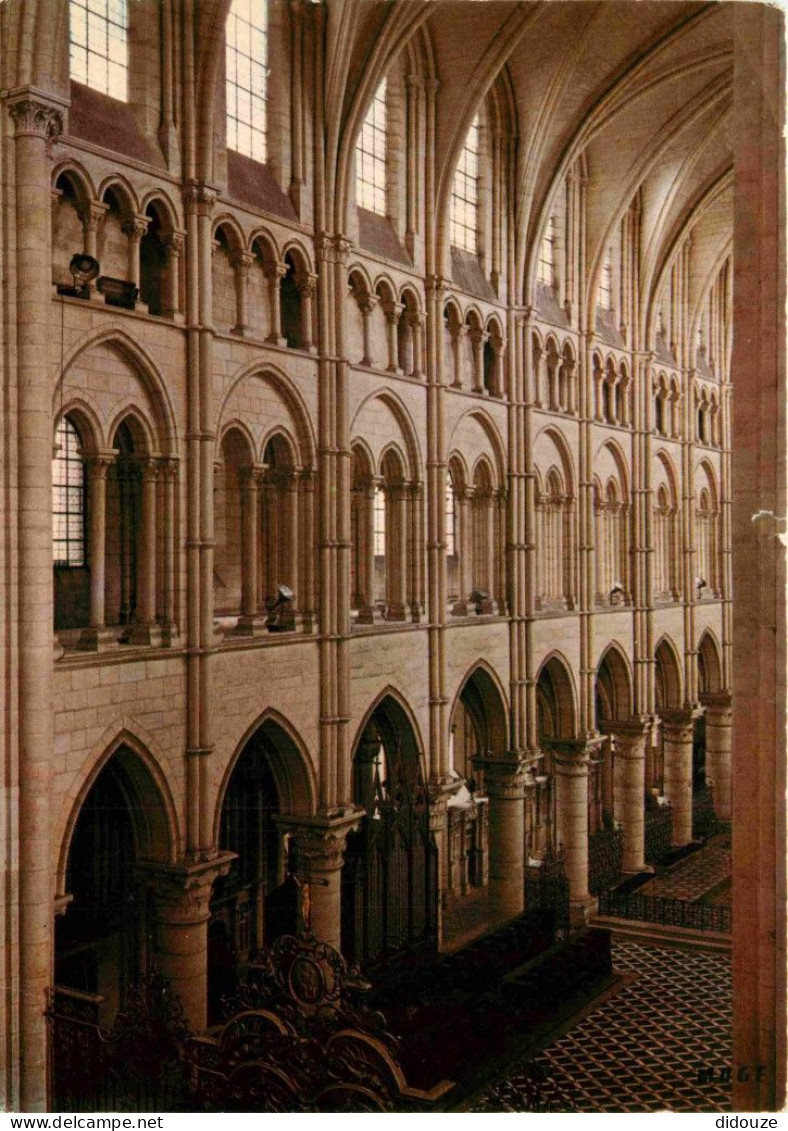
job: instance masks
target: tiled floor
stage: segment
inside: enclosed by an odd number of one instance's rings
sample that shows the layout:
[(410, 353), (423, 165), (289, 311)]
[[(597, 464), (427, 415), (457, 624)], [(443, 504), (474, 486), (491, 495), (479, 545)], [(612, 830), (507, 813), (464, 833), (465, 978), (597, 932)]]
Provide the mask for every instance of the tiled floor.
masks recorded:
[(717, 845), (709, 844), (661, 875), (650, 881), (638, 889), (639, 894), (650, 896), (659, 896), (693, 901), (699, 899), (708, 891), (731, 875), (731, 855), (729, 849)]
[(719, 1075), (730, 1063), (731, 1021), (730, 960), (728, 955), (624, 940), (613, 942), (614, 969), (627, 977), (627, 984), (539, 1056), (490, 1088), (474, 1110), (495, 1112), (531, 1110), (593, 1112), (713, 1112), (730, 1110), (730, 1086), (719, 1082)]

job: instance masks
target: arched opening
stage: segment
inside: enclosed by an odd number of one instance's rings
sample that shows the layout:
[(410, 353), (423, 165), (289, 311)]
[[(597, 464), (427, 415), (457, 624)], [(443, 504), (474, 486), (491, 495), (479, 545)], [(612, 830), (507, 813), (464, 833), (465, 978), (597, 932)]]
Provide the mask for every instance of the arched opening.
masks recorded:
[(453, 768), (460, 777), (468, 780), (476, 777), (471, 759), (476, 755), (503, 756), (507, 746), (507, 721), (505, 707), (498, 688), (490, 674), (482, 667), (477, 667), (465, 680), (457, 700), (452, 717), (450, 736)]
[(218, 836), (219, 849), (237, 854), (227, 875), (215, 881), (210, 905), (208, 994), (209, 1000), (209, 1022), (219, 1017), (221, 996), (230, 993), (254, 950), (272, 944), (280, 935), (294, 932), (298, 923), (295, 885), (287, 879), (296, 870), (289, 837), (276, 823), (278, 814), (301, 812), (309, 808), (309, 792), (299, 748), (282, 726), (273, 719), (266, 719), (246, 742), (229, 776), (223, 797)]
[(144, 440), (137, 421), (129, 416), (117, 426), (113, 444), (118, 454), (108, 471), (107, 480), (106, 561), (106, 623), (110, 625), (130, 625), (136, 620), (138, 603), (138, 583), (140, 570), (139, 537), (142, 502), (142, 480), (140, 460), (144, 453)]
[(533, 809), (528, 826), (527, 841), (529, 856), (540, 859), (559, 847), (555, 842), (556, 815), (555, 810), (556, 799), (552, 747), (555, 741), (574, 739), (576, 730), (574, 694), (570, 676), (562, 660), (553, 655), (541, 668), (537, 682), (537, 722), (538, 738), (543, 757), (536, 776), (537, 789), (534, 796)]
[(87, 253), (85, 234), (86, 220), (90, 219), (89, 206), (85, 200), (82, 187), (74, 175), (64, 172), (58, 176), (54, 187), (52, 209), (52, 281), (59, 287), (72, 290), (74, 281), (69, 269), (71, 258), (77, 253)]
[(52, 463), (52, 500), (54, 591), (54, 630), (81, 628), (88, 624), (90, 600), (89, 584), (88, 505), (87, 479), (84, 451), (86, 445), (79, 422), (71, 414), (63, 416), (59, 422), (56, 435), (55, 453)]
[[(682, 690), (680, 669), (675, 652), (668, 642), (664, 638), (659, 644), (655, 653), (655, 706), (658, 713), (663, 710), (674, 710), (680, 708), (682, 700)], [(660, 795), (664, 789), (664, 733), (661, 733), (658, 746), (653, 750), (653, 760), (647, 759), (647, 788), (658, 789)]]
[(140, 242), (140, 298), (152, 315), (161, 315), (172, 312), (168, 294), (167, 279), (168, 256), (165, 241), (165, 228), (159, 208), (151, 203), (145, 213), (149, 220), (148, 227)]
[(247, 507), (257, 508), (258, 485), (254, 474), (252, 454), (249, 443), (238, 428), (230, 428), (223, 437), (220, 448), (221, 460), (215, 475), (215, 521), (214, 602), (217, 615), (230, 615), (240, 612), (253, 616), (258, 610), (258, 578), (246, 576), (246, 559), (250, 551), (257, 548), (244, 545), (248, 536), (256, 537), (256, 514), (246, 514)]
[(373, 531), (376, 601), (384, 606), (386, 620), (401, 621), (406, 617), (406, 592), (409, 542), (408, 503), (403, 459), (395, 449), (389, 448), (382, 458), (380, 480), (375, 486), (373, 503), (374, 515)]
[(723, 686), (721, 661), (718, 648), (711, 634), (707, 631), (702, 636), (698, 650), (698, 689), (701, 696), (719, 692)]
[[(97, 246), (102, 275), (118, 280), (129, 281), (129, 238), (124, 228), (131, 219), (132, 209), (124, 194), (117, 187), (108, 187), (104, 193), (102, 203), (107, 207), (99, 229)], [(114, 304), (112, 294), (105, 294), (105, 301), (109, 304)]]
[(154, 918), (140, 863), (169, 858), (170, 847), (166, 811), (155, 783), (135, 753), (124, 744), (118, 748), (99, 773), (83, 801), (71, 835), (65, 870), (65, 896), (70, 897), (64, 912), (55, 921), (55, 984), (99, 997), (98, 1017), (102, 1024), (110, 1025), (130, 988), (150, 969)]
[(657, 710), (666, 709), (678, 709), (681, 705), (681, 677), (675, 653), (667, 641), (663, 639), (658, 646), (655, 653), (655, 704)]
[(593, 834), (601, 829), (612, 829), (614, 820), (621, 817), (615, 796), (616, 758), (614, 733), (616, 722), (625, 722), (631, 714), (631, 682), (628, 669), (623, 657), (616, 647), (611, 647), (605, 653), (598, 666), (595, 683), (595, 711), (597, 728), (607, 736), (602, 751), (602, 758), (591, 765), (589, 771), (589, 833)]
[(312, 298), (314, 291), (314, 277), (310, 274), (306, 263), (297, 251), (289, 251), (285, 256), (284, 261), (286, 269), (281, 281), (280, 299), (281, 334), (288, 348), (312, 349)]
[(342, 951), (349, 959), (367, 964), (416, 948), (434, 948), (436, 942), (438, 885), (437, 850), (429, 821), (429, 804), (418, 741), (412, 725), (400, 702), (387, 695), (375, 707), (357, 740), (353, 760), (353, 801), (366, 811), (360, 829), (348, 836), (342, 879)]
[(298, 598), (296, 580), (298, 561), (298, 481), (294, 464), (294, 454), (289, 443), (282, 434), (276, 434), (267, 442), (263, 456), (264, 472), (262, 483), (262, 590), (264, 607), (270, 611), (278, 599), (280, 587), (287, 587), (293, 594), (293, 599), (289, 602), (287, 612), (279, 615), (278, 626), (292, 625), (292, 617)]

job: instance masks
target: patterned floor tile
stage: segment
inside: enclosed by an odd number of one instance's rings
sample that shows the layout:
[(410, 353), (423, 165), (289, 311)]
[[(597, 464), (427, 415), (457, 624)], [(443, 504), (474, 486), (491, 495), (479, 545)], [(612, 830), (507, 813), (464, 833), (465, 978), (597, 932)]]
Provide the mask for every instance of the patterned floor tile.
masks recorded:
[[(475, 1107), (478, 1112), (541, 1110), (589, 1112), (636, 1112), (645, 1111), (706, 1112), (730, 1110), (730, 1088), (716, 1078), (730, 1062), (731, 1024), (730, 960), (729, 956), (623, 939), (613, 944), (614, 970), (629, 977), (625, 986), (534, 1060), (493, 1085)], [(710, 1083), (702, 1074), (713, 1068), (715, 1077)]]

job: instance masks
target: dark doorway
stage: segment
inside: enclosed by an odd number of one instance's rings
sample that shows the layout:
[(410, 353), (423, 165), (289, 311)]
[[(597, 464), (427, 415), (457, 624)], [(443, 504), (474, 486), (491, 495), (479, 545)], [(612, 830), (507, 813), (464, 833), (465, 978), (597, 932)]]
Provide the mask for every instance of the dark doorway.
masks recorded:
[(368, 963), (417, 948), (435, 946), (437, 935), (437, 850), (429, 822), (429, 801), (415, 735), (404, 710), (389, 696), (376, 707), (357, 744), (354, 760), (354, 801), (367, 811), (360, 829), (348, 837), (342, 880), (342, 952), (351, 960)]

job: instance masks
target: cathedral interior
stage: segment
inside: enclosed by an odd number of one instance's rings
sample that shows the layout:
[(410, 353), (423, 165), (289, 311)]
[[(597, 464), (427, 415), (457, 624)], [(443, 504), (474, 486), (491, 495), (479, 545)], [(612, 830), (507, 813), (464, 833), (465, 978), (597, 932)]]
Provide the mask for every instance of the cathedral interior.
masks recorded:
[[(785, 445), (785, 67), (783, 14), (768, 5), (649, 0), (0, 0), (1, 510), (0, 599), (0, 1110), (156, 1110), (117, 1092), (79, 1092), (107, 1033), (143, 1032), (153, 979), (175, 1003), (198, 1077), (227, 1044), (232, 1003), (251, 1002), (270, 1026), (281, 994), (295, 1030), (315, 1023), (315, 1003), (363, 992), (385, 1016), (412, 1089), (325, 1085), (308, 1110), (440, 1110), (446, 1096), (476, 1110), (777, 1110), (785, 1100)], [(254, 1083), (261, 1110), (287, 1110), (299, 1088), (272, 1072)], [(480, 1072), (478, 1032), (495, 1055)]]

